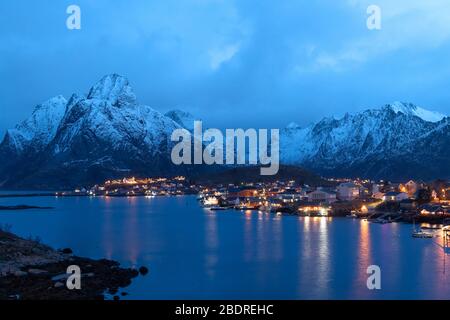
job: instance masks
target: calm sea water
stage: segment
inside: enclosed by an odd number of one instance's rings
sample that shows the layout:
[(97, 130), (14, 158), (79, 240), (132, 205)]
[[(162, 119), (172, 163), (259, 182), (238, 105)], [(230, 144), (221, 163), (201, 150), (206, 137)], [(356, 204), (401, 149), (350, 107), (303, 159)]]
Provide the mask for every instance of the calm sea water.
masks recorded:
[[(35, 210), (15, 212), (0, 212), (0, 223), (12, 225), (12, 231), (23, 236), (38, 236), (46, 243), (56, 248), (72, 247), (77, 255), (95, 258), (107, 258), (120, 261), (123, 266), (147, 266), (151, 272), (145, 277), (138, 277), (126, 291), (129, 299), (359, 299), (450, 299), (450, 256), (445, 260), (441, 237), (433, 239), (412, 239), (412, 226), (404, 224), (373, 224), (359, 220), (345, 219), (282, 217), (254, 212), (227, 211), (223, 212), (211, 212), (198, 206), (194, 196), (168, 198), (14, 198), (0, 199), (0, 205), (24, 204), (56, 207), (52, 210)], [(380, 265), (382, 273), (382, 290), (368, 291), (366, 284), (367, 277), (366, 270), (369, 265)]]

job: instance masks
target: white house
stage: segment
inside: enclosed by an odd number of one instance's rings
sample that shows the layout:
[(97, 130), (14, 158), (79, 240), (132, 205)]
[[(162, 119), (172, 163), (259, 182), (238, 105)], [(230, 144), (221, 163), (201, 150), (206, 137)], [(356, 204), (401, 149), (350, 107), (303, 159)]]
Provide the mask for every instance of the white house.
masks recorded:
[(398, 202), (409, 198), (408, 194), (403, 192), (389, 192), (385, 194), (383, 198), (384, 201), (394, 201)]
[(349, 201), (353, 200), (359, 197), (359, 187), (353, 183), (351, 182), (347, 182), (349, 183), (341, 183), (337, 188), (337, 195), (340, 200)]
[(308, 196), (308, 201), (321, 202), (332, 203), (337, 201), (336, 197), (336, 193), (318, 188), (318, 189), (312, 192), (308, 193), (307, 198)]

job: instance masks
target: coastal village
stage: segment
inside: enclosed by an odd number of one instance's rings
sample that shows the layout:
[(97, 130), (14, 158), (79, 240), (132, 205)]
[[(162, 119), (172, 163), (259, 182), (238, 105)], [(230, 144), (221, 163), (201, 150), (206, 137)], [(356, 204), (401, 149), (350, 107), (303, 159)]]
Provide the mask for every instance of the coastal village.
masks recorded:
[(395, 183), (387, 181), (377, 181), (358, 179), (327, 179), (327, 186), (310, 186), (294, 181), (281, 181), (253, 183), (208, 185), (195, 183), (182, 176), (170, 178), (151, 178), (139, 179), (134, 177), (107, 181), (103, 184), (87, 188), (77, 189), (71, 192), (57, 193), (57, 196), (85, 196), (130, 197), (143, 196), (147, 197), (166, 196), (197, 195), (200, 205), (209, 210), (215, 211), (231, 209), (242, 210), (253, 210), (270, 213), (292, 215), (361, 218), (378, 223), (389, 223), (398, 221), (440, 223), (450, 217), (450, 181), (444, 180), (437, 180), (431, 183), (411, 180), (403, 183)]

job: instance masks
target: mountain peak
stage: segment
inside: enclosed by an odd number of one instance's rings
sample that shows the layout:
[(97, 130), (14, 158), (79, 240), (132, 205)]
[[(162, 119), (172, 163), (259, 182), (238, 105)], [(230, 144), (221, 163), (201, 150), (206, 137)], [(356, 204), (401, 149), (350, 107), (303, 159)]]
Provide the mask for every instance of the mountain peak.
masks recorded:
[(176, 109), (177, 110), (172, 110), (166, 113), (165, 116), (171, 119), (182, 127), (188, 130), (192, 131), (194, 128), (194, 121), (198, 120), (200, 119), (195, 119), (193, 115), (188, 112)]
[(408, 115), (416, 116), (426, 121), (431, 122), (438, 122), (445, 118), (446, 116), (438, 112), (434, 111), (427, 110), (420, 107), (411, 103), (403, 102), (394, 102), (385, 106), (385, 107), (393, 111), (398, 114), (398, 113), (402, 113)]
[(7, 145), (18, 155), (28, 147), (32, 147), (32, 149), (37, 150), (46, 146), (53, 138), (56, 132), (58, 126), (65, 112), (67, 101), (63, 96), (59, 95), (48, 100), (36, 106), (31, 116), (27, 119), (16, 126), (15, 129), (8, 130), (2, 143), (2, 144)]
[(99, 81), (91, 88), (89, 93), (87, 97), (89, 99), (95, 99), (106, 100), (110, 101), (114, 105), (121, 105), (136, 104), (136, 97), (132, 88), (129, 84), (128, 79), (120, 75), (116, 74), (112, 74), (104, 77)]
[(49, 106), (63, 104), (67, 103), (67, 101), (64, 96), (60, 95), (58, 95), (47, 100), (35, 107), (38, 109), (43, 107), (47, 107)]

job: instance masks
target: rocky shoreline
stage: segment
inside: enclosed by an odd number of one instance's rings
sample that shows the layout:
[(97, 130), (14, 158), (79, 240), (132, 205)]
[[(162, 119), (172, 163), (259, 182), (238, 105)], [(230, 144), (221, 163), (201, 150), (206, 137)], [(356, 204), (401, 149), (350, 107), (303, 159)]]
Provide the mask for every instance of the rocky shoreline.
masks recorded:
[[(0, 300), (97, 300), (112, 299), (117, 300), (128, 294), (122, 290), (130, 285), (132, 280), (141, 274), (145, 275), (148, 271), (144, 266), (139, 270), (127, 268), (121, 268), (118, 262), (103, 259), (96, 260), (74, 256), (69, 248), (57, 251), (35, 240), (26, 240), (6, 231), (0, 231)], [(68, 277), (67, 268), (72, 265), (77, 265), (81, 270), (81, 290), (69, 290), (66, 285)]]

